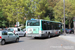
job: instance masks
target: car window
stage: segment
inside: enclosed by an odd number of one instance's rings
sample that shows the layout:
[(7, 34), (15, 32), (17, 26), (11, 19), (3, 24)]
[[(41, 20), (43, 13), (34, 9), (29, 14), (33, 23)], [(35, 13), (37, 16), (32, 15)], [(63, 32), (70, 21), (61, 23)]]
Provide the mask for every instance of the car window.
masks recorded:
[(10, 32), (7, 33), (12, 36), (14, 35), (14, 33)]
[(2, 35), (7, 35), (7, 32), (2, 32)]
[(18, 30), (19, 31), (20, 31), (19, 27)]
[(23, 29), (20, 30), (23, 31)]
[(11, 28), (7, 30), (10, 31), (11, 31), (11, 32), (15, 30)]
[(18, 31), (18, 28), (14, 28), (13, 27), (14, 31)]

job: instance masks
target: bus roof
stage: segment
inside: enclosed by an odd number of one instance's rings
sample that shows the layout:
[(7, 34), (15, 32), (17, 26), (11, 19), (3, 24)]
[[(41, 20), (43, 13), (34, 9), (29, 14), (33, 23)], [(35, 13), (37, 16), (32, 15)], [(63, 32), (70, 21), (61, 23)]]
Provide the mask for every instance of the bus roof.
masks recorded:
[[(58, 23), (60, 23), (62, 22), (52, 21), (40, 19), (34, 19), (37, 20), (46, 21)], [(28, 20), (27, 19), (27, 21), (28, 21)]]
[[(44, 20), (42, 19), (32, 19), (35, 20)], [(30, 21), (32, 20), (28, 20), (26, 21)]]
[(53, 21), (46, 20), (43, 20), (41, 21), (46, 21), (58, 23), (62, 23), (61, 22)]

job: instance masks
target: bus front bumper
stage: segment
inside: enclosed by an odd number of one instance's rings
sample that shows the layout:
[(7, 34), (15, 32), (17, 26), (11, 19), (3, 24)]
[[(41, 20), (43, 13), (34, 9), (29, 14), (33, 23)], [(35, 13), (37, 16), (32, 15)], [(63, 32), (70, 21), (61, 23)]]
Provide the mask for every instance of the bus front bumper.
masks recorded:
[(27, 37), (47, 37), (47, 34), (26, 34)]
[(27, 37), (41, 37), (41, 34), (26, 34)]

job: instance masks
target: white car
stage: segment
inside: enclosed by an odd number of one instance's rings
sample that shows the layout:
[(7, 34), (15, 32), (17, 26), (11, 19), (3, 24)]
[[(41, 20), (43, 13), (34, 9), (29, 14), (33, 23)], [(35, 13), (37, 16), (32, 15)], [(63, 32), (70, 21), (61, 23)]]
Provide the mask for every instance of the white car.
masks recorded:
[(21, 29), (22, 28), (8, 28), (8, 31), (14, 32), (14, 34), (17, 34), (19, 36), (24, 36), (25, 37), (26, 36), (26, 32)]

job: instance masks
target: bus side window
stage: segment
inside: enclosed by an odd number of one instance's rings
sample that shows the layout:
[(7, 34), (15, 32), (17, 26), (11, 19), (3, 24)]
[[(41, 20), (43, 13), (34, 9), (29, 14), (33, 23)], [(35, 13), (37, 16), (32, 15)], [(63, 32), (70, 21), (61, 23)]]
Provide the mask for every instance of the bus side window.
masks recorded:
[(42, 21), (42, 28), (44, 31), (44, 21)]
[(56, 22), (56, 28), (54, 29), (58, 29), (58, 24)]
[(50, 30), (54, 29), (53, 28), (53, 24), (54, 23), (50, 22)]
[(46, 22), (44, 22), (44, 30), (46, 30), (47, 29), (46, 24)]
[(50, 30), (50, 22), (48, 22), (47, 25), (47, 30)]
[(53, 25), (53, 29), (56, 30), (57, 28), (57, 23), (53, 22), (52, 25)]
[(50, 24), (50, 31), (52, 27), (51, 26), (51, 21)]
[(47, 29), (46, 24), (46, 22), (44, 21), (42, 21), (42, 29), (45, 30)]

